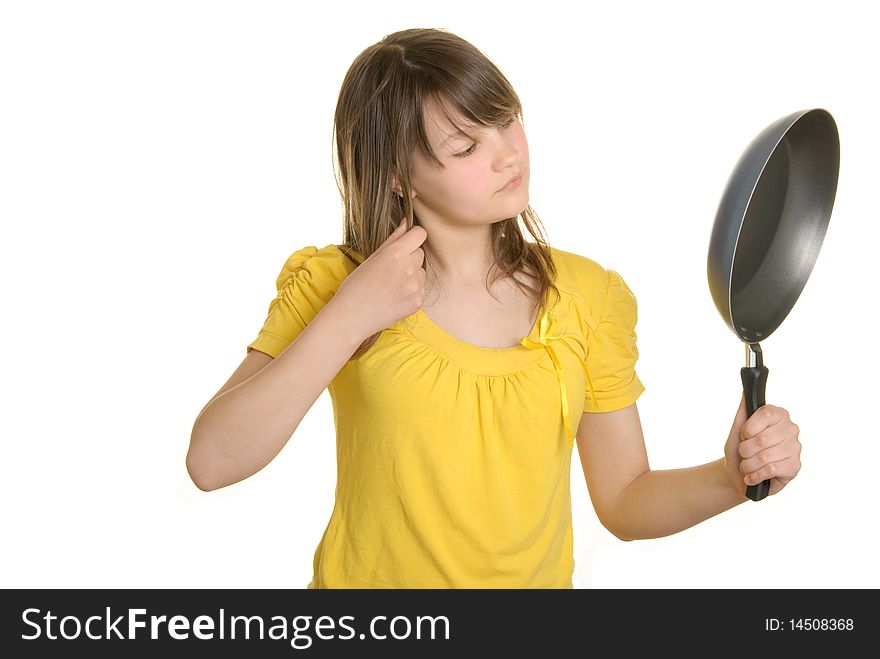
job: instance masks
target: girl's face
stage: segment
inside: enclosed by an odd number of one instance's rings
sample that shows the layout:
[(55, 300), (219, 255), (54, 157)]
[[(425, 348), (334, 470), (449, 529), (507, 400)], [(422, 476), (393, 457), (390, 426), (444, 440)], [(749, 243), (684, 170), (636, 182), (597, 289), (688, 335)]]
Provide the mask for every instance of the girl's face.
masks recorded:
[[(456, 134), (456, 129), (432, 106), (428, 106), (426, 126), (433, 149), (445, 167), (441, 168), (426, 160), (420, 152), (416, 153), (412, 177), (413, 207), (424, 225), (429, 226), (433, 223), (464, 226), (486, 225), (517, 215), (528, 205), (529, 165), (529, 150), (523, 126), (514, 115), (504, 127), (476, 127), (456, 116), (457, 121), (474, 137), (475, 141), (462, 134)], [(504, 188), (516, 176), (523, 177), (517, 186)]]

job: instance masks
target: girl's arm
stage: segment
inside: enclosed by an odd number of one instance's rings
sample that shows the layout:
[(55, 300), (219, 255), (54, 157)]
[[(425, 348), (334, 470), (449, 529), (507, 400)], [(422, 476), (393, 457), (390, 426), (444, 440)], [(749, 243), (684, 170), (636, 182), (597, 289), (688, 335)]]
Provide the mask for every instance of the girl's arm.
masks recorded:
[(345, 278), (331, 298), (278, 357), (253, 374), (260, 364), (243, 363), (237, 372), (248, 378), (215, 396), (206, 406), (195, 421), (186, 465), (192, 479), (201, 490), (212, 490), (237, 482), (257, 472), (273, 459), (289, 439), (307, 412), (364, 340), (417, 311), (423, 305), (426, 273), (423, 267), (424, 252), (420, 247), (428, 237), (427, 231), (419, 226), (410, 227), (405, 217), (378, 248)]
[[(635, 403), (624, 409), (605, 413), (584, 413), (577, 434), (578, 449), (591, 498), (599, 519), (608, 530), (622, 540), (657, 538), (677, 533), (748, 500), (745, 494), (745, 473), (741, 473), (738, 452), (751, 456), (741, 462), (749, 473), (766, 467), (769, 460), (781, 460), (777, 469), (778, 476), (794, 476), (800, 464), (793, 455), (800, 452), (795, 426), (781, 408), (768, 407), (766, 412), (749, 420), (748, 437), (752, 437), (773, 422), (772, 433), (768, 429), (759, 440), (739, 441), (746, 417), (742, 400), (725, 449), (725, 457), (699, 466), (666, 470), (650, 470), (637, 407)], [(755, 441), (775, 444), (770, 455), (758, 456)], [(775, 492), (782, 488), (777, 483)]]
[(292, 435), (306, 413), (367, 336), (345, 305), (345, 301), (337, 296), (332, 298), (284, 351), (253, 375), (215, 396), (200, 413), (194, 424), (186, 464), (190, 477), (199, 488), (206, 491), (217, 489), (240, 481), (259, 471), (277, 455)]
[(745, 483), (739, 492), (734, 489), (729, 480), (723, 458), (694, 467), (665, 470), (650, 470), (639, 475), (625, 487), (617, 498), (613, 518), (617, 536), (623, 540), (649, 539), (667, 536), (689, 528), (707, 519), (749, 500), (745, 495)]

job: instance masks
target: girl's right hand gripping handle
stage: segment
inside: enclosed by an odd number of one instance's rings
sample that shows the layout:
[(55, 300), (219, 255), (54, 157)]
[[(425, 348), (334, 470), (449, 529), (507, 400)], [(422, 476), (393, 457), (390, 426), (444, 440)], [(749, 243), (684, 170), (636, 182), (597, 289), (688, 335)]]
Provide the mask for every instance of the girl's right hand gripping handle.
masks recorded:
[[(765, 396), (766, 386), (769, 369), (762, 365), (741, 368), (741, 376), (748, 417), (752, 416), (757, 409), (765, 405)], [(768, 479), (760, 483), (747, 486), (746, 496), (753, 501), (759, 501), (763, 499), (769, 494), (770, 480)]]

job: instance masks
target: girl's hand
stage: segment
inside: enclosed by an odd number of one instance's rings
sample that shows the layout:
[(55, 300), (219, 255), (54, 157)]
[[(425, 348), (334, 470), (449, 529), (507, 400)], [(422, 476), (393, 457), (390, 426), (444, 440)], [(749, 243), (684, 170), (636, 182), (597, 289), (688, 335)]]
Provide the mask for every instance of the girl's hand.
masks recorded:
[(800, 457), (802, 445), (799, 440), (799, 427), (791, 421), (788, 411), (781, 407), (767, 404), (759, 408), (748, 418), (744, 395), (743, 395), (725, 446), (725, 463), (730, 482), (741, 497), (747, 500), (745, 493), (747, 486), (757, 484), (770, 478), (769, 496), (776, 494), (797, 475), (801, 466)]
[(400, 223), (376, 251), (363, 261), (342, 283), (334, 296), (333, 302), (346, 305), (352, 323), (358, 324), (363, 340), (399, 321), (415, 312), (424, 305), (426, 272), (423, 267), (424, 251), (421, 247), (428, 235), (426, 230), (420, 226), (410, 226), (406, 217)]

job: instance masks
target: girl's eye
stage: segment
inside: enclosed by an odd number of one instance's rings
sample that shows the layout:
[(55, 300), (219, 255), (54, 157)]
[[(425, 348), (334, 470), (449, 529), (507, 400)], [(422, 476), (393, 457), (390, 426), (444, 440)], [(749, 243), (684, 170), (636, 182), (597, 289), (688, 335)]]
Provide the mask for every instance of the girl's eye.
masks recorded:
[(465, 151), (458, 153), (452, 155), (456, 158), (461, 158), (466, 157), (472, 154), (476, 148), (476, 144), (474, 144)]
[[(475, 150), (477, 145), (473, 144), (467, 150), (453, 155), (453, 157), (460, 158), (466, 157), (472, 154)], [(501, 126), (502, 130), (507, 128), (514, 122), (514, 117), (511, 117), (506, 123)]]

